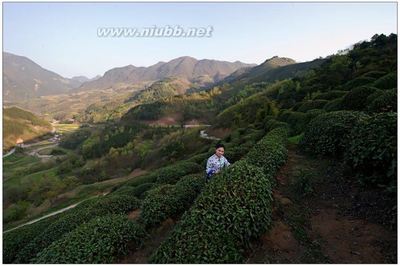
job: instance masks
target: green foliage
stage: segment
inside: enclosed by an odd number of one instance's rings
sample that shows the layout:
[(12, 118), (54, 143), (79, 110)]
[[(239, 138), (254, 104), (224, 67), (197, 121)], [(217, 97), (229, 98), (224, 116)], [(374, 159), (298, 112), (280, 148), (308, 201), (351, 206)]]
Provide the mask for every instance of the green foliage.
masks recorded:
[(145, 225), (145, 227), (150, 227), (158, 224), (164, 220), (168, 218), (169, 212), (174, 213), (176, 208), (178, 208), (174, 193), (174, 185), (167, 184), (158, 187), (148, 192), (145, 199), (142, 204), (140, 216), (139, 221)]
[(281, 108), (287, 109), (293, 107), (295, 104), (303, 99), (308, 92), (302, 88), (300, 83), (292, 79), (283, 81), (278, 82), (269, 88), (267, 88), (266, 95), (273, 98), (277, 100)]
[(146, 183), (139, 185), (135, 187), (134, 188), (132, 192), (132, 196), (133, 195), (139, 198), (144, 198), (149, 190), (157, 186), (158, 186), (158, 184), (152, 183)]
[(5, 210), (4, 211), (3, 221), (6, 223), (13, 221), (18, 220), (24, 217), (26, 213), (27, 209), (32, 205), (29, 202), (25, 201), (18, 201), (10, 206)]
[(3, 234), (3, 263), (9, 264), (13, 263), (16, 258), (16, 256), (21, 249), (25, 246), (33, 239), (43, 232), (46, 228), (62, 216), (62, 214), (57, 214), (59, 215), (52, 216), (34, 223), (33, 224), (29, 224), (9, 232)]
[(37, 236), (27, 245), (21, 249), (17, 256), (16, 262), (21, 263), (28, 263), (30, 259), (34, 257), (42, 250), (47, 247), (52, 243), (60, 238), (67, 233), (73, 230), (83, 223), (84, 223), (95, 217), (107, 214), (114, 213), (118, 214), (126, 212), (139, 207), (140, 203), (139, 200), (134, 197), (125, 195), (109, 195), (101, 198), (85, 202), (70, 210), (58, 220), (51, 224)]
[[(239, 160), (248, 153), (248, 152), (252, 147), (254, 144), (251, 142), (246, 142), (246, 143), (239, 145), (226, 146), (226, 151), (224, 155), (230, 163), (233, 163)], [(206, 165), (206, 163), (203, 164)]]
[(376, 80), (372, 85), (374, 87), (385, 90), (388, 89), (392, 89), (397, 88), (397, 72), (392, 72)]
[(148, 192), (144, 201), (141, 207), (142, 211), (140, 215), (139, 221), (143, 223), (147, 227), (151, 227), (160, 223), (169, 217), (175, 217), (187, 209), (203, 188), (205, 180), (202, 175), (188, 175), (179, 180), (175, 185), (163, 185)]
[(181, 177), (186, 175), (202, 171), (202, 167), (195, 163), (191, 162), (181, 162), (176, 164), (159, 169), (155, 171), (152, 175), (156, 176), (156, 183), (163, 184), (173, 184), (177, 182)]
[(327, 112), (338, 111), (344, 109), (343, 106), (343, 97), (339, 98), (332, 100), (325, 105), (324, 108)]
[(389, 112), (374, 115), (364, 120), (360, 123), (356, 124), (350, 135), (350, 141), (345, 154), (345, 159), (357, 174), (358, 173), (359, 179), (363, 184), (376, 186), (377, 185), (396, 185), (397, 177), (397, 113)]
[(345, 84), (344, 83), (344, 88), (347, 90), (351, 90), (354, 88), (359, 87), (365, 85), (366, 85), (375, 81), (375, 78), (371, 77), (362, 76), (357, 78), (356, 78), (349, 81)]
[(397, 112), (397, 89), (390, 89), (392, 90), (379, 91), (375, 93), (368, 97), (367, 101), (368, 111), (371, 112)]
[(187, 161), (196, 163), (200, 165), (205, 165), (207, 161), (207, 159), (213, 154), (211, 154), (208, 152), (203, 152), (205, 153), (198, 154), (194, 156), (193, 156), (189, 159)]
[(160, 99), (166, 98), (177, 95), (183, 92), (185, 89), (186, 84), (178, 79), (172, 78), (167, 78), (160, 81), (153, 82), (150, 87), (138, 92), (132, 97), (127, 101), (137, 101), (141, 103), (146, 103), (153, 102)]
[(313, 109), (321, 109), (329, 102), (326, 100), (315, 100), (311, 101), (307, 101), (300, 105), (297, 111), (300, 112), (306, 112)]
[(62, 137), (59, 145), (64, 148), (71, 149), (75, 149), (79, 146), (91, 135), (91, 130), (88, 128), (82, 127), (77, 130), (69, 134), (63, 135), (63, 137)]
[(262, 93), (258, 93), (226, 109), (218, 115), (217, 119), (219, 127), (242, 127), (257, 122), (262, 122), (265, 116), (272, 115), (276, 115), (277, 111), (277, 108), (273, 102), (267, 97)]
[(296, 174), (295, 173), (293, 186), (295, 190), (295, 192), (302, 196), (308, 196), (313, 194), (314, 190), (312, 182), (313, 175), (309, 172), (301, 169)]
[(370, 71), (366, 73), (361, 76), (366, 77), (377, 79), (385, 75), (387, 73), (383, 71)]
[(356, 110), (361, 111), (366, 109), (366, 105), (367, 99), (369, 96), (377, 91), (377, 89), (373, 87), (361, 86), (363, 87), (358, 87), (353, 89), (347, 94), (344, 97), (342, 102), (343, 104), (344, 109), (349, 110)]
[(314, 97), (314, 100), (327, 100), (331, 101), (338, 98), (342, 97), (349, 92), (346, 91), (336, 90), (332, 90), (327, 92), (321, 93), (319, 94)]
[(100, 132), (95, 132), (88, 138), (82, 143), (81, 150), (82, 155), (86, 159), (93, 158), (97, 158), (102, 156), (108, 153), (111, 148), (117, 148), (122, 147), (126, 145), (142, 130), (146, 128), (146, 126), (141, 124), (135, 123), (131, 123), (128, 125), (116, 125), (112, 124), (107, 126), (105, 129)]
[(154, 120), (160, 118), (160, 117), (162, 113), (163, 104), (160, 102), (153, 102), (155, 103), (142, 104), (134, 107), (129, 110), (121, 119), (121, 120), (126, 122), (138, 120)]
[(284, 122), (290, 125), (290, 136), (299, 134), (304, 131), (305, 128), (307, 123), (307, 116), (305, 113), (301, 112), (295, 112), (287, 110), (283, 110), (279, 115), (278, 118), (279, 120)]
[(298, 145), (304, 134), (303, 132), (302, 134), (301, 134), (294, 136), (288, 138), (288, 143), (295, 144), (293, 145)]
[(117, 257), (129, 253), (127, 251), (140, 247), (146, 235), (145, 230), (138, 224), (132, 221), (128, 220), (126, 216), (113, 214), (95, 218), (88, 222), (83, 224), (57, 241), (53, 243), (48, 247), (39, 253), (36, 258), (31, 261), (35, 263), (74, 264), (86, 264), (93, 263), (97, 264), (114, 262)]
[(267, 134), (264, 138), (259, 141), (247, 155), (245, 158), (246, 161), (259, 167), (263, 169), (265, 173), (274, 174), (277, 169), (286, 161), (287, 155), (287, 150), (285, 146), (287, 141), (287, 129), (282, 127), (274, 129)]
[[(272, 200), (270, 178), (266, 176), (260, 168), (251, 165), (245, 161), (239, 161), (214, 178), (195, 202), (189, 211), (185, 213), (180, 222), (166, 241), (162, 243), (151, 259), (151, 263), (237, 263), (242, 261), (241, 249), (248, 244), (249, 240), (260, 235), (271, 223), (271, 208)], [(224, 249), (227, 253), (221, 253)]]
[(16, 119), (29, 120), (32, 125), (37, 126), (50, 127), (50, 123), (45, 120), (41, 119), (30, 112), (17, 107), (11, 107), (9, 108), (4, 108), (3, 111), (3, 115), (11, 118)]
[(69, 173), (74, 170), (84, 165), (84, 161), (82, 157), (75, 154), (72, 154), (68, 155), (67, 159), (60, 163), (56, 171), (60, 175)]
[(337, 111), (320, 115), (311, 121), (306, 130), (303, 138), (300, 143), (303, 150), (311, 153), (323, 155), (330, 155), (340, 157), (343, 153), (348, 145), (350, 132), (354, 125), (367, 118), (365, 114), (359, 112), (345, 111)]
[(270, 119), (266, 121), (264, 125), (265, 131), (269, 132), (270, 131), (276, 128), (279, 128), (284, 127), (288, 130), (290, 129), (290, 125), (288, 123), (275, 120), (276, 119)]
[[(125, 186), (130, 186), (134, 187), (138, 186), (142, 184), (149, 183), (153, 183), (156, 181), (157, 177), (157, 175), (153, 174), (145, 174), (147, 175), (143, 175), (133, 178), (135, 179), (130, 180), (125, 183)], [(156, 169), (155, 171), (157, 171)]]
[(15, 146), (16, 142), (18, 138), (22, 138), (24, 141), (36, 139), (43, 137), (51, 132), (51, 126), (49, 122), (36, 116), (32, 113), (24, 110), (17, 107), (12, 107), (8, 108), (3, 108), (3, 150), (8, 150)]

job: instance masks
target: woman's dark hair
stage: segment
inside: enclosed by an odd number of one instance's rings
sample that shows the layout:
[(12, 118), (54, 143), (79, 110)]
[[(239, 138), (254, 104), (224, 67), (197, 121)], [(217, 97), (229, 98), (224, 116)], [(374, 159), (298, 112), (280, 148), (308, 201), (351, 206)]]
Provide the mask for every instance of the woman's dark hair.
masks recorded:
[(221, 148), (221, 147), (225, 149), (225, 147), (222, 143), (218, 143), (215, 145), (215, 149)]

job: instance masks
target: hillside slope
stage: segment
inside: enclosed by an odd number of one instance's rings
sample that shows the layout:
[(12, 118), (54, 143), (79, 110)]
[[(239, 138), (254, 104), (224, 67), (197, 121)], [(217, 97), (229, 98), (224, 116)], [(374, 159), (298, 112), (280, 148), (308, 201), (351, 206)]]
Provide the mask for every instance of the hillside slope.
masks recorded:
[(12, 107), (8, 108), (3, 108), (3, 150), (7, 150), (14, 146), (17, 140), (21, 139), (25, 142), (29, 141), (46, 134), (52, 131), (52, 127), (50, 123), (38, 117), (32, 113), (24, 110), (17, 107)]

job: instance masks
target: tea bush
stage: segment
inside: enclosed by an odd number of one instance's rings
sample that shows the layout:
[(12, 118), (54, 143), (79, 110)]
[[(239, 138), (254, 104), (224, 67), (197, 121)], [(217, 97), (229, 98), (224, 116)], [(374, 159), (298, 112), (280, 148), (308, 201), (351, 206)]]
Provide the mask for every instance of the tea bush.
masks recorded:
[(167, 240), (163, 242), (150, 259), (151, 263), (239, 263), (243, 261), (242, 250), (247, 247), (250, 239), (260, 236), (271, 223), (272, 195), (270, 176), (265, 174), (262, 169), (250, 164), (246, 160), (241, 160), (214, 177), (194, 203), (190, 210), (186, 212)]
[(285, 122), (290, 125), (290, 136), (299, 134), (304, 131), (307, 121), (307, 116), (305, 113), (301, 112), (295, 112), (287, 110), (284, 110), (279, 114), (278, 119), (281, 121)]
[(306, 130), (304, 135), (299, 144), (302, 149), (307, 152), (322, 155), (329, 155), (338, 157), (342, 156), (349, 142), (349, 136), (354, 125), (369, 117), (365, 113), (350, 111), (337, 111), (320, 115), (311, 121)]
[(314, 97), (314, 100), (326, 100), (331, 101), (335, 99), (343, 97), (343, 96), (349, 92), (346, 91), (336, 90), (333, 90), (319, 94)]
[(351, 132), (349, 145), (346, 150), (345, 157), (346, 162), (358, 173), (359, 179), (363, 184), (376, 186), (379, 185), (395, 185), (397, 177), (397, 113), (389, 112), (374, 115), (362, 122), (357, 124)]
[(72, 209), (58, 220), (51, 224), (37, 236), (27, 245), (23, 247), (17, 255), (16, 262), (19, 263), (28, 263), (31, 258), (35, 257), (37, 253), (47, 247), (53, 242), (61, 238), (65, 234), (73, 230), (83, 223), (88, 221), (95, 217), (100, 216), (111, 213), (121, 214), (137, 208), (140, 206), (140, 201), (135, 197), (124, 195), (111, 195), (103, 197), (102, 198), (83, 203)]
[(342, 102), (345, 110), (356, 110), (360, 111), (365, 110), (367, 106), (366, 107), (367, 98), (372, 94), (379, 90), (373, 87), (361, 86), (363, 87), (358, 87), (353, 89), (347, 94), (344, 97)]
[(16, 258), (16, 256), (22, 247), (26, 246), (30, 241), (39, 235), (43, 231), (63, 215), (65, 214), (63, 213), (53, 216), (52, 216), (34, 223), (33, 224), (29, 224), (9, 232), (3, 233), (3, 262), (7, 264), (11, 264)]
[(324, 110), (328, 112), (337, 111), (342, 110), (343, 108), (343, 97), (329, 101), (324, 107)]
[(141, 209), (142, 209), (139, 220), (141, 222), (147, 227), (157, 225), (169, 217), (173, 218), (186, 210), (192, 203), (202, 189), (205, 181), (203, 175), (189, 175), (184, 177), (174, 185), (163, 185), (154, 189), (149, 191), (142, 205)]
[(264, 169), (265, 173), (270, 174), (274, 174), (277, 169), (286, 161), (287, 155), (286, 143), (287, 141), (287, 129), (283, 127), (279, 127), (281, 128), (276, 128), (271, 131), (262, 139), (257, 143), (253, 149), (249, 151), (245, 158), (248, 162)]
[(36, 258), (31, 261), (34, 263), (74, 264), (84, 264), (93, 263), (97, 264), (112, 263), (118, 256), (127, 254), (128, 250), (139, 247), (146, 236), (145, 230), (137, 223), (129, 220), (125, 215), (117, 215), (113, 214), (95, 218), (77, 228), (49, 246), (38, 254)]
[(392, 72), (382, 77), (375, 81), (372, 85), (377, 88), (382, 89), (384, 90), (389, 89), (397, 88), (397, 74), (396, 72)]
[(392, 90), (379, 91), (379, 93), (375, 93), (372, 95), (367, 99), (368, 109), (369, 112), (397, 112), (397, 89), (390, 89)]
[(324, 100), (315, 100), (311, 101), (307, 101), (302, 104), (298, 109), (297, 111), (300, 112), (307, 112), (308, 110), (315, 109), (321, 109), (330, 101)]

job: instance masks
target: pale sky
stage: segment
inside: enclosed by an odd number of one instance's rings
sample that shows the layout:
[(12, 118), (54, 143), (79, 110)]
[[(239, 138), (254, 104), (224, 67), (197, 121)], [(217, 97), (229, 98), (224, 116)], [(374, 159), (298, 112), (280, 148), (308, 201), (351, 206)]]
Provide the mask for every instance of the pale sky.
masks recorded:
[[(179, 56), (190, 56), (200, 59), (212, 59), (230, 61), (239, 61), (258, 64), (275, 55), (292, 58), (299, 62), (312, 60), (320, 56), (324, 57), (345, 48), (358, 41), (369, 39), (376, 33), (397, 33), (397, 3), (216, 3), (28, 3), (3, 3), (3, 50), (28, 57), (43, 67), (66, 77), (81, 75), (92, 77), (113, 68), (131, 64), (137, 66), (148, 66), (161, 61), (168, 61)], [(213, 26), (212, 36), (208, 38), (169, 38), (165, 37), (141, 38), (99, 38), (96, 31), (100, 27), (150, 27), (155, 25), (160, 27), (168, 25), (179, 25), (183, 28)]]

